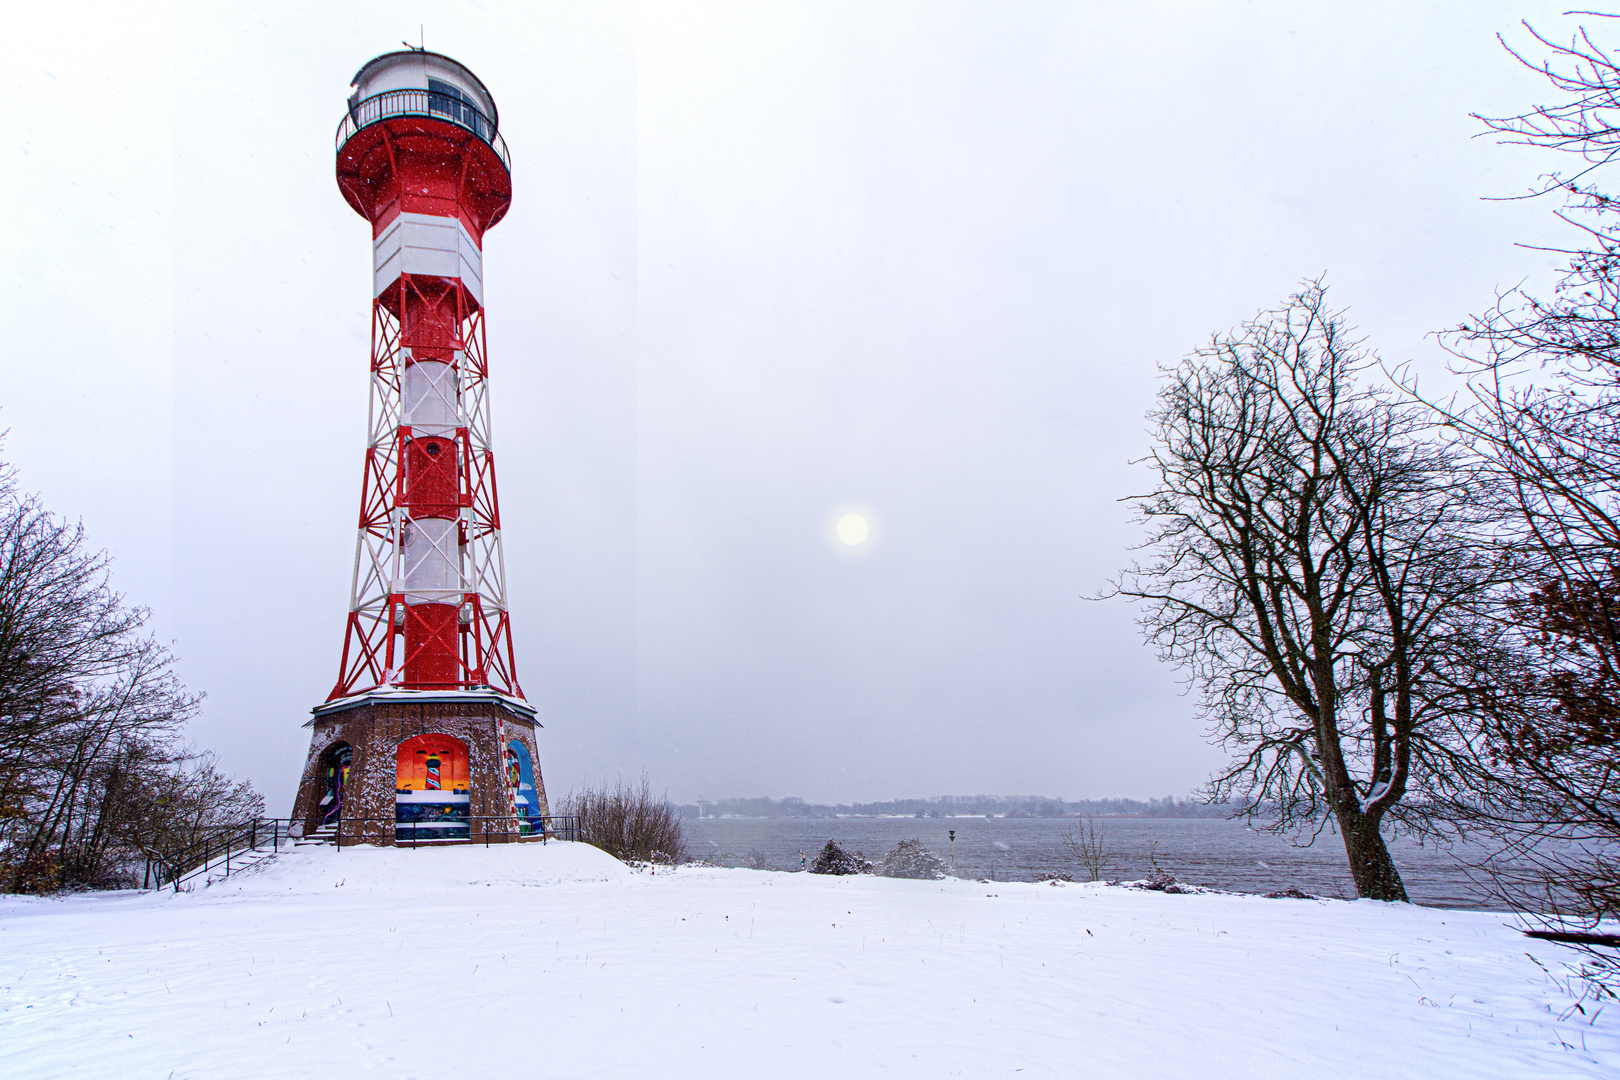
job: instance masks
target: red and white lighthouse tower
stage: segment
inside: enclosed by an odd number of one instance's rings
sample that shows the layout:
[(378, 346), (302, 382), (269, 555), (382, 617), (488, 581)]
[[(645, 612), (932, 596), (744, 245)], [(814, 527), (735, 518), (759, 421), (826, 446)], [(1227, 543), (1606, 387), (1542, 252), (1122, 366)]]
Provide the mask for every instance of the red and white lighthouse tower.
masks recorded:
[(345, 199), (371, 226), (373, 241), (370, 402), (352, 590), (338, 677), (327, 702), (313, 711), (315, 733), (295, 812), (310, 828), (370, 842), (511, 839), (542, 833), (545, 802), (538, 764), (534, 711), (523, 699), (512, 646), (491, 433), (483, 255), (484, 238), (511, 205), (510, 162), (491, 93), (470, 70), (447, 56), (409, 49), (378, 56), (359, 70), (337, 137), (337, 182)]

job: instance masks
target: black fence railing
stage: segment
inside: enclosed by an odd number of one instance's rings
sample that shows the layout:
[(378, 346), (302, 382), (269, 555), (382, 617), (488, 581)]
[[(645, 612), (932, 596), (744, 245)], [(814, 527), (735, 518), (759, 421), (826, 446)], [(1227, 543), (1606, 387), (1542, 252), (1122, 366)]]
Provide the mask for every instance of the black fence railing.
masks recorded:
[(329, 837), (340, 848), (357, 844), (388, 844), (411, 848), (452, 844), (492, 844), (557, 840), (576, 841), (582, 837), (578, 816), (552, 815), (515, 819), (509, 815), (477, 815), (436, 817), (431, 819), (400, 820), (396, 817), (364, 817), (344, 816), (335, 826), (309, 835)]
[(577, 841), (582, 837), (578, 816), (552, 815), (523, 819), (504, 815), (403, 822), (393, 818), (344, 817), (331, 824), (304, 831), (301, 819), (257, 818), (214, 829), (194, 843), (175, 852), (149, 856), (144, 863), (143, 889), (180, 888), (183, 883), (198, 876), (218, 873), (225, 877), (249, 864), (252, 854), (267, 851), (274, 853), (296, 840), (330, 842), (339, 848), (356, 844), (389, 844), (411, 848), (452, 844), (482, 844), (560, 840)]
[(466, 101), (447, 94), (423, 89), (408, 88), (383, 92), (354, 104), (338, 127), (335, 141), (336, 149), (340, 151), (346, 142), (362, 129), (381, 120), (403, 116), (423, 116), (455, 124), (471, 132), (493, 149), (509, 172), (511, 168), (510, 157), (507, 147), (492, 121)]
[(223, 876), (227, 876), (246, 862), (248, 854), (268, 848), (274, 853), (292, 840), (291, 819), (256, 818), (214, 829), (196, 842), (178, 851), (147, 857), (142, 886), (151, 889), (172, 887), (178, 892), (181, 883), (193, 877), (223, 869)]

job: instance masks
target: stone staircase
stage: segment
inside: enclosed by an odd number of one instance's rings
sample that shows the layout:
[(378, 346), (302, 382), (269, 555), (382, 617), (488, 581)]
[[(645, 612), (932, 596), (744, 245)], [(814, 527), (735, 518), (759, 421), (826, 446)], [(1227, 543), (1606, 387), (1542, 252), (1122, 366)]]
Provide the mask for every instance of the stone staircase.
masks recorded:
[(225, 858), (221, 858), (212, 862), (200, 872), (196, 872), (181, 885), (182, 890), (189, 891), (200, 887), (204, 888), (225, 880), (229, 876), (240, 874), (274, 858), (277, 853), (269, 848), (235, 852), (230, 858), (228, 871)]
[(319, 845), (331, 845), (337, 842), (337, 822), (334, 821), (323, 825), (293, 841), (294, 846)]
[[(200, 884), (204, 887), (231, 874), (255, 867), (292, 843), (294, 822), (288, 819), (255, 817), (232, 824), (214, 828), (186, 847), (163, 855), (148, 857), (142, 875), (143, 887), (186, 891)], [(327, 831), (335, 840), (335, 830)], [(330, 842), (321, 837), (314, 842)]]

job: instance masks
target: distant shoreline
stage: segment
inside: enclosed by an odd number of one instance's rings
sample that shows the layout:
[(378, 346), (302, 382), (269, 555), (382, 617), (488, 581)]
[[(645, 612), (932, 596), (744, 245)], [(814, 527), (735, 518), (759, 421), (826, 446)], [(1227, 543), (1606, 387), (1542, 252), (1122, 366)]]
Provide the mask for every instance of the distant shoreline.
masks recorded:
[(873, 803), (817, 804), (794, 798), (736, 798), (680, 804), (676, 808), (683, 819), (776, 820), (789, 819), (910, 819), (933, 820), (1026, 818), (1033, 819), (1124, 818), (1232, 818), (1243, 810), (1242, 804), (1211, 804), (1173, 797), (1145, 800), (1123, 799), (1069, 800), (1040, 796), (941, 796), (924, 799), (907, 799)]
[(1186, 820), (1199, 819), (1227, 819), (1230, 815), (1226, 813), (1191, 813), (1177, 814), (1155, 813), (1088, 813), (1053, 815), (1017, 814), (860, 814), (856, 813), (777, 815), (757, 815), (706, 813), (698, 814), (694, 805), (677, 806), (683, 820), (741, 820), (754, 821), (777, 820), (931, 820), (945, 821), (958, 820), (1080, 820), (1088, 818), (1131, 819), (1157, 818)]

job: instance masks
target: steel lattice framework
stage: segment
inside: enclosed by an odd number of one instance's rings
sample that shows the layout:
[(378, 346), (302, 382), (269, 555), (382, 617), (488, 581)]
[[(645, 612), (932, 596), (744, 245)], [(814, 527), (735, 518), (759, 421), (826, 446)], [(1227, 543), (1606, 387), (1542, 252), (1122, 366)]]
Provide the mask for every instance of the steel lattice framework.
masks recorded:
[[(331, 700), (383, 687), (419, 688), (406, 679), (406, 671), (437, 645), (442, 628), (418, 623), (426, 612), (443, 605), (455, 605), (458, 673), (452, 686), (462, 689), (487, 687), (522, 698), (511, 638), (492, 441), (484, 312), (459, 280), (404, 274), (373, 303), (368, 432), (351, 600), (339, 679), (330, 696)], [(399, 313), (429, 309), (454, 312), (450, 346), (457, 402), (448, 403), (461, 422), (454, 428), (456, 501), (459, 508), (453, 533), (438, 543), (456, 548), (437, 552), (459, 570), (459, 581), (440, 588), (406, 587), (406, 541), (412, 529), (405, 454), (414, 437), (404, 405), (404, 375), (415, 348), (438, 356), (446, 352), (442, 332), (420, 343)]]
[(294, 809), (303, 830), (350, 843), (423, 845), (544, 841), (551, 831), (539, 755), (537, 710), (525, 701), (515, 666), (492, 438), (484, 247), (488, 232), (505, 217), (512, 200), (511, 162), (493, 97), (476, 74), (452, 57), (409, 47), (376, 56), (357, 72), (335, 142), (335, 176), (342, 198), (366, 222), (371, 242), (369, 400), (351, 593), (337, 678), (325, 703), (313, 710), (310, 748)]

